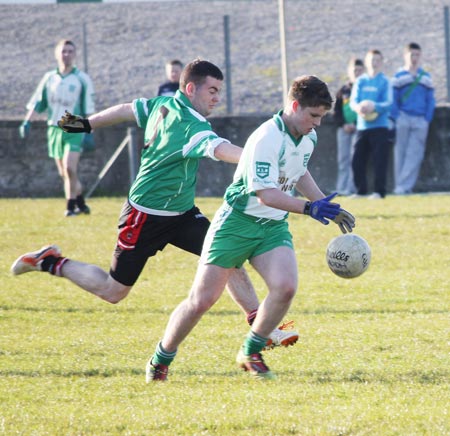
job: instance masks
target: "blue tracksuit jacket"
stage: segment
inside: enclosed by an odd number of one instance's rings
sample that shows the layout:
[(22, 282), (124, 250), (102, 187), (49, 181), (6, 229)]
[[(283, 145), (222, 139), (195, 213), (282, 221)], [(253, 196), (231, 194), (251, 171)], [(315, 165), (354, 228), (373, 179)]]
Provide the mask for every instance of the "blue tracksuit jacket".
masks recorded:
[[(420, 80), (411, 92), (407, 91), (413, 83), (417, 76), (413, 76), (410, 72), (402, 68), (395, 75), (392, 81), (393, 89), (393, 103), (390, 116), (395, 120), (398, 116), (400, 111), (404, 112), (409, 115), (425, 117), (426, 121), (431, 122), (434, 113), (435, 103), (434, 90), (430, 74), (420, 67), (416, 75), (421, 75)], [(405, 96), (408, 92), (410, 94)]]
[(388, 127), (388, 120), (391, 109), (393, 98), (392, 87), (388, 78), (382, 73), (378, 73), (375, 77), (371, 77), (366, 73), (358, 77), (358, 78), (353, 86), (350, 102), (350, 106), (355, 110), (355, 105), (364, 100), (372, 100), (375, 104), (375, 110), (378, 114), (378, 117), (372, 121), (368, 121), (358, 115), (357, 120), (357, 130), (364, 130), (382, 127)]

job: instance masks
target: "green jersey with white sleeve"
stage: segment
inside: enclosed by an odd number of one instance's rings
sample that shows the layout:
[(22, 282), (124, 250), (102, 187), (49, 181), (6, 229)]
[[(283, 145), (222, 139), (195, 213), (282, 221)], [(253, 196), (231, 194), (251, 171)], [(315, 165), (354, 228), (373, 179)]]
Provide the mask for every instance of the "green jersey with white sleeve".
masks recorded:
[(252, 216), (275, 220), (287, 219), (288, 213), (282, 210), (266, 206), (258, 202), (255, 191), (274, 188), (278, 189), (290, 195), (295, 195), (295, 187), (300, 178), (306, 173), (308, 163), (317, 142), (317, 134), (314, 130), (297, 140), (290, 134), (282, 118), (282, 110), (254, 131), (248, 139), (246, 143), (232, 182), (224, 196), (225, 201), (234, 209)]
[(174, 97), (158, 97), (150, 99), (141, 98), (133, 101), (133, 109), (138, 126), (145, 129), (144, 139), (145, 143), (141, 156), (141, 162), (138, 174), (130, 190), (129, 197), (130, 204), (138, 210), (149, 214), (167, 216), (176, 215), (186, 212), (194, 206), (195, 192), (199, 162), (201, 158), (207, 157), (217, 160), (214, 155), (215, 148), (220, 144), (229, 141), (220, 137), (213, 131), (210, 123), (199, 113), (192, 106), (189, 100), (181, 91), (177, 91)]
[(95, 107), (94, 98), (95, 96), (93, 84), (90, 78), (87, 74), (80, 70), (74, 68), (68, 75), (61, 75), (57, 69), (51, 70), (44, 75), (34, 93), (26, 106), (29, 110), (33, 109), (39, 113), (47, 111), (47, 124), (50, 126), (57, 126), (57, 123), (64, 114), (66, 110), (75, 115), (87, 116), (95, 112)]

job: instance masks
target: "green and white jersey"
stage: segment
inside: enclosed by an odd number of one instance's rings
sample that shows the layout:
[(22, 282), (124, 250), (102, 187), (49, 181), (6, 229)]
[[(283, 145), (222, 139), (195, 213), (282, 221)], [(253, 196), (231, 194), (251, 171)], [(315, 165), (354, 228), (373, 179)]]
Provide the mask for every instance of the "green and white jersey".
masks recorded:
[(287, 212), (260, 204), (256, 196), (256, 191), (261, 190), (275, 188), (293, 196), (295, 192), (295, 187), (300, 177), (304, 175), (307, 169), (307, 165), (317, 142), (317, 136), (314, 130), (297, 140), (291, 136), (281, 117), (283, 111), (280, 111), (253, 132), (247, 141), (234, 176), (233, 182), (228, 188), (224, 196), (225, 201), (234, 209), (252, 216), (276, 220), (281, 220), (287, 217)]
[(42, 79), (26, 107), (40, 113), (47, 110), (47, 121), (48, 125), (56, 126), (58, 121), (64, 114), (66, 110), (76, 115), (86, 116), (95, 112), (94, 96), (95, 97), (93, 84), (89, 76), (75, 67), (69, 74), (64, 76), (59, 73), (58, 69), (47, 72)]
[(130, 190), (129, 201), (137, 209), (146, 213), (158, 215), (174, 215), (186, 212), (194, 206), (195, 192), (199, 162), (201, 158), (207, 157), (217, 160), (214, 156), (214, 150), (219, 144), (229, 141), (219, 137), (212, 129), (211, 124), (199, 113), (192, 106), (187, 98), (181, 91), (177, 91), (174, 97), (158, 97), (151, 99), (140, 98), (133, 101), (133, 108), (138, 126), (145, 129), (145, 145), (142, 151), (140, 168), (137, 177)]

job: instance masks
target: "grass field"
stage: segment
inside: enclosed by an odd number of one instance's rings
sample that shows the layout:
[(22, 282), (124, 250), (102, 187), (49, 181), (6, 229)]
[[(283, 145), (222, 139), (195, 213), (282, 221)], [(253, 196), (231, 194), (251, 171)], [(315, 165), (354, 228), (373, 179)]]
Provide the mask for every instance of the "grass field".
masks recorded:
[[(299, 291), (286, 319), (294, 319), (301, 336), (299, 343), (288, 349), (276, 349), (265, 353), (266, 362), (279, 377), (275, 382), (254, 380), (234, 366), (234, 358), (248, 329), (243, 315), (225, 293), (182, 345), (171, 369), (169, 382), (145, 385), (144, 366), (161, 335), (172, 309), (186, 296), (195, 272), (196, 258), (171, 247), (151, 260), (129, 297), (118, 305), (109, 305), (65, 280), (36, 272), (13, 278), (8, 269), (17, 256), (48, 243), (57, 243), (68, 257), (95, 263), (107, 269), (115, 240), (115, 230), (122, 199), (93, 198), (90, 202), (93, 214), (69, 219), (62, 217), (63, 199), (0, 199), (1, 236), (0, 257), (0, 435), (372, 435), (450, 435), (449, 389), (450, 349), (450, 276), (449, 225), (450, 195), (428, 196), (390, 197), (382, 201), (341, 199), (342, 204), (357, 216), (357, 231), (372, 247), (372, 262), (366, 274), (354, 280), (339, 279), (328, 270), (324, 256), (327, 242), (339, 233), (336, 225), (324, 226), (305, 216), (291, 216), (290, 222), (296, 245), (300, 275)], [(210, 217), (221, 202), (217, 199), (199, 199), (198, 206)], [(266, 294), (262, 281), (248, 268), (261, 297)]]

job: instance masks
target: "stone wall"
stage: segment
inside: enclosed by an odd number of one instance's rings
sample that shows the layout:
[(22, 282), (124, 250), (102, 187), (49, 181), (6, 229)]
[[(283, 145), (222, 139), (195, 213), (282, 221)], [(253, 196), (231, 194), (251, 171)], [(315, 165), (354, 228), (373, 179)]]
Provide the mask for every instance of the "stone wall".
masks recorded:
[[(62, 185), (53, 160), (47, 157), (46, 134), (46, 126), (44, 122), (33, 122), (30, 137), (27, 141), (21, 139), (18, 134), (19, 120), (5, 120), (0, 122), (0, 197), (43, 197), (62, 196)], [(450, 107), (438, 107), (430, 129), (426, 154), (419, 178), (415, 192), (450, 191)], [(80, 178), (87, 193), (96, 182), (100, 172), (127, 135), (127, 129), (133, 125), (124, 124), (95, 131), (96, 149), (92, 152), (83, 153), (79, 169)], [(336, 176), (336, 150), (335, 127), (330, 116), (326, 116), (318, 130), (319, 141), (318, 146), (310, 161), (310, 170), (321, 188), (326, 192), (334, 191)], [(235, 166), (230, 164), (203, 159), (198, 176), (198, 196), (221, 196), (232, 178)], [(269, 117), (266, 115), (212, 118), (211, 122), (215, 131), (220, 135), (239, 145), (243, 145), (250, 132)], [(123, 151), (94, 191), (93, 195), (126, 195), (130, 184), (130, 172), (127, 146)], [(143, 144), (142, 130), (136, 129), (136, 141), (139, 149)], [(391, 161), (388, 182), (388, 190), (392, 188), (392, 163)]]

